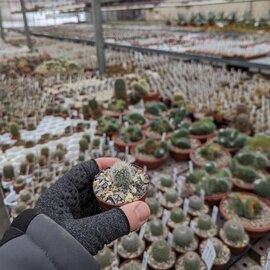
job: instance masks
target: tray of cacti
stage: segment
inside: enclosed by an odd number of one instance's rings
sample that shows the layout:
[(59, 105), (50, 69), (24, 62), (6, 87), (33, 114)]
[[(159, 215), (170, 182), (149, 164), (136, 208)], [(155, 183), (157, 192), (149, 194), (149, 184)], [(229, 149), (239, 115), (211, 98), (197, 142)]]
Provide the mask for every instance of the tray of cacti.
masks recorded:
[(187, 215), (185, 215), (182, 209), (183, 208), (177, 207), (174, 208), (170, 210), (170, 215), (167, 223), (169, 228), (173, 230), (173, 228), (174, 230), (177, 226), (182, 225), (188, 226), (190, 221), (190, 217)]
[(172, 127), (167, 119), (163, 117), (155, 117), (151, 122), (145, 133), (147, 137), (151, 139), (159, 140), (161, 139), (163, 134), (165, 133), (166, 135), (165, 137), (166, 139), (170, 137), (171, 132), (173, 131), (173, 127)]
[(201, 214), (201, 215), (197, 217), (192, 220), (193, 223), (195, 228), (194, 231), (196, 235), (199, 239), (205, 239), (216, 236), (218, 233), (218, 227), (213, 221), (210, 215), (206, 214)]
[(106, 135), (111, 137), (116, 135), (119, 131), (121, 127), (120, 121), (112, 117), (108, 116), (102, 116), (98, 121), (98, 126), (96, 132), (99, 135), (101, 135), (105, 133)]
[(108, 109), (103, 110), (103, 114), (109, 116), (117, 118), (121, 116), (122, 114), (122, 116), (126, 115), (128, 111), (126, 109), (127, 105), (126, 101), (122, 100), (123, 99), (118, 99), (112, 98), (111, 101), (109, 101), (107, 108)]
[(232, 193), (223, 198), (220, 204), (220, 211), (224, 219), (227, 220), (234, 219), (241, 223), (245, 229), (252, 238), (257, 238), (261, 237), (267, 233), (270, 229), (270, 206), (269, 202), (265, 201), (260, 197), (251, 193), (245, 192), (240, 192), (238, 193)]
[(144, 237), (147, 242), (147, 243), (151, 243), (157, 240), (164, 239), (166, 239), (168, 235), (169, 231), (167, 227), (168, 226), (163, 225), (162, 221), (161, 220), (157, 218), (153, 218), (148, 222), (146, 224)]
[(232, 181), (234, 185), (238, 190), (249, 191), (253, 191), (254, 187), (254, 184), (257, 179), (262, 179), (266, 178), (267, 174), (265, 170), (268, 165), (268, 160), (266, 156), (262, 153), (244, 149), (242, 151), (236, 154), (229, 164), (229, 167), (232, 173)]
[(205, 264), (198, 254), (192, 251), (190, 251), (179, 257), (175, 265), (175, 270), (207, 270), (207, 268)]
[(233, 155), (241, 149), (245, 144), (247, 140), (247, 136), (245, 134), (241, 134), (240, 132), (236, 130), (231, 128), (226, 128), (228, 129), (221, 129), (219, 130), (217, 136), (212, 140), (216, 143), (222, 146)]
[(124, 117), (124, 121), (125, 121), (130, 125), (137, 125), (141, 126), (144, 130), (145, 129), (148, 127), (148, 122), (142, 114), (135, 112), (131, 112), (129, 113)]
[(144, 141), (144, 136), (142, 132), (140, 127), (137, 125), (131, 125), (126, 128), (122, 129), (119, 135), (114, 136), (113, 139), (117, 149), (121, 152), (125, 152), (126, 147), (130, 148), (129, 149), (129, 153), (138, 143), (140, 143)]
[[(229, 261), (231, 257), (231, 253), (229, 248), (221, 241), (218, 238), (214, 237), (209, 238), (209, 239), (212, 243), (214, 247), (216, 253), (216, 257), (214, 261), (213, 265), (211, 269), (214, 270), (223, 270)], [(201, 256), (203, 254), (203, 250), (204, 251), (207, 244), (207, 239), (200, 244), (200, 248), (199, 248)]]
[(168, 143), (172, 157), (177, 160), (189, 160), (191, 151), (199, 147), (201, 144), (199, 140), (191, 138), (188, 130), (189, 129), (181, 128), (173, 134), (170, 138), (170, 139)]
[(157, 101), (160, 99), (160, 95), (158, 91), (155, 90), (150, 88), (149, 84), (144, 80), (140, 80), (140, 81), (132, 83), (132, 87), (135, 92), (136, 93), (145, 101), (143, 102)]
[(147, 119), (151, 120), (155, 117), (159, 117), (164, 115), (163, 114), (167, 111), (167, 107), (164, 103), (160, 102), (150, 102), (145, 104), (145, 115)]
[(96, 197), (103, 211), (105, 211), (115, 207), (119, 207), (125, 204), (135, 201), (141, 200), (145, 201), (150, 180), (149, 176), (140, 168), (123, 161), (119, 161), (112, 166), (96, 175), (93, 184), (93, 189)]
[(222, 168), (227, 166), (231, 158), (231, 157), (230, 153), (221, 146), (218, 144), (212, 142), (208, 142), (208, 143), (196, 149), (192, 150), (190, 154), (190, 158), (194, 164), (198, 167), (204, 167), (208, 162), (214, 163), (217, 167)]
[(191, 138), (200, 140), (202, 144), (203, 143), (204, 143), (215, 136), (216, 127), (211, 118), (203, 118), (202, 120), (194, 122), (190, 127), (189, 129), (191, 136)]
[(105, 246), (102, 250), (98, 252), (98, 254), (94, 257), (97, 262), (99, 265), (101, 270), (108, 270), (113, 269), (119, 265), (119, 261), (118, 257), (114, 255), (113, 251), (109, 248)]
[(188, 174), (186, 178), (185, 186), (187, 191), (190, 195), (195, 193), (200, 195), (201, 190), (205, 190), (205, 200), (210, 206), (217, 203), (232, 190), (231, 175), (229, 170), (216, 167), (214, 163), (207, 163), (202, 169), (198, 169), (193, 172)]
[(165, 141), (161, 141), (149, 139), (144, 142), (145, 143), (139, 144), (134, 148), (134, 154), (136, 161), (136, 163), (140, 166), (145, 166), (149, 169), (152, 170), (157, 168), (161, 166), (164, 161), (168, 159), (169, 153), (169, 149), (167, 144)]
[(165, 270), (172, 269), (174, 265), (176, 260), (176, 256), (174, 251), (173, 251), (168, 243), (163, 239), (159, 239), (154, 242), (147, 250), (149, 255), (148, 260), (148, 265), (150, 269), (161, 270)]

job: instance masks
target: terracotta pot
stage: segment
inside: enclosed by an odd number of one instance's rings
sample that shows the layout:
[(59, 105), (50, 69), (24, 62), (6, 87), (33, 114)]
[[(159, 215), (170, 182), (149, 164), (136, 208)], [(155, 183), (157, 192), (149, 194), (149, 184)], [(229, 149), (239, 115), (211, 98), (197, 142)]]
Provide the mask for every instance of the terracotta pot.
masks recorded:
[(195, 135), (191, 134), (191, 138), (194, 139), (195, 139), (199, 140), (202, 144), (205, 143), (209, 140), (216, 136), (216, 132), (214, 132), (209, 134), (203, 135)]
[(253, 191), (254, 187), (254, 183), (244, 183), (246, 182), (239, 180), (241, 179), (233, 178), (232, 177), (232, 181), (233, 185), (238, 189), (236, 190), (243, 191)]
[(129, 148), (129, 153), (131, 153), (132, 149), (134, 149), (135, 146), (136, 148), (136, 145), (142, 143), (145, 139), (144, 135), (142, 138), (142, 139), (136, 142), (128, 143), (126, 143), (120, 140), (118, 140), (118, 136), (120, 135), (115, 135), (117, 136), (113, 136), (112, 138), (115, 144), (117, 149), (121, 152), (125, 152), (125, 149), (127, 145)]
[[(270, 224), (268, 224), (261, 227), (256, 227), (248, 225), (244, 226), (245, 229), (251, 238), (258, 238), (262, 237), (266, 234), (267, 234), (270, 229)], [(231, 216), (226, 213), (225, 210), (224, 203), (231, 195), (232, 194), (227, 194), (227, 196), (223, 198), (221, 202), (220, 201), (220, 206), (219, 206), (221, 214), (225, 220), (227, 220), (231, 219)], [(262, 198), (252, 193), (246, 192), (237, 192), (240, 193), (240, 194), (252, 196), (262, 201), (268, 205), (270, 208), (270, 201)]]
[(160, 97), (160, 96), (159, 92), (155, 92), (155, 93), (148, 95), (146, 95), (142, 97), (144, 102), (146, 103), (147, 102), (155, 101), (159, 101)]

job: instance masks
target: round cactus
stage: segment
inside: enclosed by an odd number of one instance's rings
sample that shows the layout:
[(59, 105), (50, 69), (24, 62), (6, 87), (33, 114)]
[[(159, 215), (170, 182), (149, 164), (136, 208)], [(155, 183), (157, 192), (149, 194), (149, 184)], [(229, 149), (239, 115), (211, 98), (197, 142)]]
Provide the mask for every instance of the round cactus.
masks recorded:
[(198, 217), (198, 221), (197, 225), (199, 229), (203, 230), (207, 230), (211, 229), (211, 228), (213, 224), (212, 220), (210, 216), (206, 214), (203, 214)]
[(22, 178), (17, 178), (15, 182), (15, 185), (23, 185), (27, 182)]
[(155, 261), (156, 260), (158, 262), (167, 262), (170, 257), (170, 248), (168, 244), (165, 240), (159, 240), (155, 242), (154, 242), (152, 246), (152, 255)]
[(64, 158), (64, 151), (60, 149), (57, 149), (54, 154), (54, 158), (59, 161), (62, 161)]
[(27, 205), (25, 203), (21, 202), (22, 203), (18, 203), (15, 207), (14, 209), (17, 215), (18, 215), (22, 212), (27, 208)]
[(80, 151), (83, 152), (87, 151), (89, 148), (89, 144), (87, 140), (83, 138), (84, 139), (82, 139), (79, 141)]
[(159, 211), (160, 207), (160, 205), (158, 201), (154, 198), (150, 198), (148, 199), (147, 199), (146, 203), (147, 203), (150, 209), (150, 214), (153, 215), (157, 215)]
[(50, 151), (48, 147), (43, 147), (42, 149), (41, 147), (40, 155), (46, 157), (47, 160), (49, 157), (49, 155)]
[(164, 228), (162, 223), (161, 220), (154, 218), (156, 219), (151, 220), (150, 223), (150, 230), (152, 235), (155, 236), (161, 236), (163, 234)]
[(107, 267), (110, 266), (113, 260), (113, 258), (112, 254), (108, 248), (106, 247), (96, 255), (95, 258), (102, 270), (103, 269)]
[(150, 185), (147, 193), (147, 197), (150, 198), (154, 197), (156, 193), (156, 192), (155, 188), (151, 185)]
[(140, 240), (137, 234), (135, 233), (130, 233), (130, 234), (123, 237), (122, 242), (123, 247), (127, 252), (132, 253), (136, 252), (138, 250), (140, 242)]
[(245, 235), (245, 232), (243, 227), (242, 224), (241, 224), (234, 220), (230, 220), (226, 222), (225, 223), (223, 227), (226, 238), (231, 241), (234, 242), (242, 241)]
[(122, 161), (115, 163), (110, 169), (110, 175), (113, 183), (118, 187), (122, 187), (127, 188), (132, 180), (132, 169), (131, 165), (126, 162)]
[(185, 216), (183, 210), (180, 208), (175, 208), (173, 209), (172, 210), (170, 216), (172, 221), (176, 223), (180, 223), (184, 221), (185, 220)]
[(216, 256), (219, 257), (220, 253), (222, 250), (222, 242), (217, 238), (212, 238), (210, 239), (213, 245), (216, 252)]
[(189, 207), (194, 210), (197, 211), (202, 209), (203, 205), (203, 203), (200, 197), (196, 195), (194, 195), (190, 197), (189, 200)]
[(197, 253), (193, 252), (187, 252), (183, 257), (183, 265), (185, 270), (200, 270), (201, 261), (199, 255)]
[(26, 190), (21, 190), (19, 194), (20, 199), (22, 202), (26, 202), (30, 201), (32, 197), (30, 192)]
[(177, 201), (178, 197), (177, 192), (174, 190), (168, 190), (165, 195), (165, 199), (167, 202), (174, 203)]
[(180, 225), (176, 227), (173, 232), (173, 237), (175, 245), (183, 247), (189, 246), (192, 243), (194, 236), (192, 229), (188, 227), (183, 225)]
[(47, 161), (46, 157), (44, 156), (40, 156), (38, 159), (38, 163), (40, 167), (44, 167), (46, 165)]
[(162, 186), (168, 188), (173, 186), (174, 183), (172, 178), (166, 177), (162, 177), (160, 180), (161, 187)]
[(3, 174), (6, 179), (10, 179), (14, 178), (15, 174), (14, 172), (14, 168), (12, 164), (8, 164), (4, 166), (3, 169)]
[(35, 160), (35, 155), (33, 153), (29, 153), (26, 155), (26, 159), (28, 163), (33, 163)]
[(9, 129), (10, 127), (10, 132), (13, 137), (17, 137), (20, 136), (20, 131), (18, 126), (17, 123), (12, 122), (11, 124), (10, 122)]

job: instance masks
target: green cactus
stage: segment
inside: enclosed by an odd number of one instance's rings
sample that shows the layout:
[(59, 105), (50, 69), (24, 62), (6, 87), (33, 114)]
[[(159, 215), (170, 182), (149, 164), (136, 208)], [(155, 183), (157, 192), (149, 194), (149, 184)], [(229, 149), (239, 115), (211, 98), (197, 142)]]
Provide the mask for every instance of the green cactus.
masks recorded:
[(129, 261), (128, 263), (121, 267), (123, 268), (120, 269), (125, 270), (141, 270), (142, 268), (141, 264), (140, 264), (136, 261)]
[(22, 178), (17, 178), (15, 181), (15, 185), (22, 185), (26, 183), (24, 179)]
[(137, 93), (138, 93), (138, 95), (142, 97), (143, 96), (147, 95), (148, 94), (150, 89), (148, 83), (144, 81), (139, 81), (141, 82), (133, 82), (132, 85), (133, 90)]
[(171, 188), (174, 184), (174, 182), (172, 178), (168, 177), (161, 177), (160, 179), (160, 183), (162, 187), (169, 188)]
[(126, 121), (131, 125), (142, 125), (146, 124), (146, 120), (143, 115), (142, 115), (139, 113), (133, 112), (135, 113), (129, 113), (129, 114), (125, 116), (125, 121)]
[(158, 201), (154, 198), (148, 198), (146, 201), (146, 202), (150, 209), (150, 214), (153, 215), (157, 215), (160, 209), (160, 205)]
[(184, 108), (185, 104), (185, 98), (183, 94), (181, 93), (174, 93), (172, 103), (173, 107), (180, 108)]
[(152, 235), (155, 236), (159, 236), (163, 235), (164, 228), (162, 223), (160, 219), (155, 218), (151, 220), (149, 226), (150, 224), (150, 230)]
[(14, 208), (16, 214), (18, 215), (24, 211), (26, 208), (27, 210), (27, 205), (26, 204), (22, 202), (18, 202), (16, 206)]
[(18, 126), (17, 123), (13, 122), (9, 124), (9, 126), (10, 132), (13, 137), (20, 137), (20, 131)]
[(161, 116), (163, 112), (167, 110), (167, 108), (165, 104), (160, 102), (149, 102), (145, 104), (145, 112), (152, 115), (157, 116)]
[(187, 252), (183, 257), (183, 262), (184, 270), (200, 270), (201, 268), (201, 262), (200, 258), (198, 254), (194, 252)]
[(270, 153), (270, 136), (263, 134), (257, 134), (257, 135), (248, 139), (247, 144), (248, 149), (252, 150), (253, 151), (258, 151), (264, 153)]
[(224, 152), (223, 148), (219, 145), (215, 143), (210, 142), (205, 145), (200, 149), (200, 153), (203, 157), (209, 161), (214, 161), (221, 156)]
[(89, 144), (87, 140), (83, 138), (79, 141), (80, 151), (83, 152), (84, 152), (88, 150), (89, 148)]
[(96, 255), (95, 258), (101, 268), (102, 269), (103, 269), (110, 266), (113, 260), (113, 256), (110, 250), (106, 247)]
[(211, 241), (213, 245), (216, 252), (216, 257), (219, 258), (221, 254), (222, 248), (222, 243), (218, 238), (212, 237), (214, 238), (210, 238)]
[(122, 242), (123, 247), (127, 252), (132, 253), (136, 252), (138, 249), (140, 244), (140, 240), (138, 235), (134, 232), (132, 233), (130, 233), (130, 234), (123, 237)]
[(208, 118), (205, 118), (201, 120), (193, 123), (190, 127), (190, 133), (194, 135), (205, 135), (213, 133), (216, 129), (216, 127), (212, 120)]
[(189, 247), (192, 242), (194, 238), (194, 235), (192, 229), (184, 225), (179, 225), (174, 229), (173, 234), (173, 240), (176, 246), (185, 247)]
[(15, 175), (14, 168), (12, 164), (8, 164), (4, 166), (3, 169), (3, 174), (6, 180), (7, 179), (11, 179), (15, 177)]
[(161, 135), (164, 133), (171, 132), (173, 129), (169, 122), (165, 118), (161, 117), (155, 117), (150, 124), (150, 130), (157, 133)]
[(147, 198), (151, 198), (155, 197), (156, 193), (156, 189), (151, 185), (150, 185), (147, 192)]
[(140, 141), (143, 137), (143, 135), (141, 129), (138, 125), (131, 125), (121, 131), (120, 136), (121, 138), (125, 143), (136, 142)]
[(20, 164), (20, 174), (22, 175), (26, 175), (27, 171), (27, 169), (28, 163), (26, 161), (22, 161)]
[(43, 147), (42, 149), (41, 147), (40, 155), (46, 157), (47, 160), (49, 157), (50, 151), (48, 147)]
[(121, 78), (117, 79), (116, 80), (114, 86), (114, 96), (116, 99), (120, 99), (125, 100), (127, 99), (127, 94), (125, 81)]
[(245, 231), (242, 225), (238, 222), (234, 220), (229, 220), (228, 222), (227, 220), (223, 226), (223, 228), (226, 238), (230, 241), (235, 242), (239, 242), (243, 240), (245, 236)]
[(78, 160), (81, 162), (85, 161), (85, 155), (83, 153), (79, 155)]
[(32, 199), (32, 196), (30, 192), (26, 190), (21, 190), (19, 194), (20, 200), (25, 203), (26, 203)]
[(191, 195), (193, 196), (189, 197), (189, 207), (193, 210), (198, 211), (202, 209), (204, 204), (203, 203), (200, 197), (196, 195)]
[(42, 183), (40, 187), (40, 192), (43, 193), (48, 189), (48, 184), (46, 183)]
[(198, 219), (197, 225), (200, 230), (210, 230), (212, 228), (213, 224), (212, 220), (210, 216), (206, 214), (203, 214), (199, 216)]
[(155, 261), (162, 263), (162, 262), (166, 262), (169, 260), (170, 256), (170, 248), (168, 244), (165, 240), (156, 240), (152, 245), (152, 256)]
[(110, 103), (108, 105), (108, 110), (115, 112), (124, 112), (126, 107), (126, 102), (124, 100), (118, 99), (112, 99)]
[(177, 207), (177, 208), (172, 209), (170, 215), (171, 220), (175, 223), (180, 223), (184, 221), (185, 221), (185, 216), (183, 210), (181, 208)]
[(45, 156), (40, 156), (38, 159), (38, 163), (40, 167), (44, 167), (47, 163), (47, 160)]
[(218, 135), (214, 140), (214, 142), (219, 144), (227, 148), (242, 148), (245, 144), (247, 141), (247, 136), (243, 134), (239, 133), (240, 132), (235, 129), (230, 128), (226, 129), (220, 129)]
[(171, 110), (169, 117), (171, 119), (173, 119), (173, 123), (174, 125), (178, 125), (181, 124), (181, 123), (184, 119), (186, 117), (187, 113), (184, 107), (177, 107), (179, 108), (175, 108)]
[(188, 173), (187, 178), (187, 180), (189, 183), (196, 184), (200, 182), (201, 182), (202, 179), (207, 176), (207, 172), (206, 171), (202, 169), (197, 169), (199, 170), (196, 170), (192, 173)]
[(107, 116), (102, 116), (98, 121), (98, 127), (101, 132), (106, 134), (116, 132), (120, 129), (121, 125), (119, 121), (111, 117)]
[(165, 198), (166, 202), (172, 203), (176, 203), (178, 198), (178, 194), (177, 193), (174, 189), (169, 189), (171, 190), (167, 190), (167, 192), (165, 194)]
[(241, 132), (243, 133), (247, 133), (250, 132), (251, 128), (251, 124), (249, 119), (249, 115), (248, 114), (240, 113), (242, 114), (238, 114), (235, 119), (235, 128)]
[(259, 179), (254, 182), (254, 189), (255, 193), (256, 193), (260, 196), (265, 198), (270, 199), (270, 177), (268, 177), (264, 179)]
[(132, 183), (133, 177), (132, 168), (130, 164), (126, 162), (122, 161), (118, 161), (120, 162), (116, 162), (110, 169), (110, 176), (114, 185), (118, 187), (128, 188), (128, 187), (131, 181)]
[(142, 153), (147, 155), (151, 155), (157, 158), (161, 158), (169, 151), (168, 144), (167, 146), (166, 142), (160, 141), (156, 141), (151, 139), (147, 139), (143, 144), (138, 145), (138, 151)]
[(95, 117), (96, 117), (96, 118), (101, 116), (102, 114), (102, 109), (98, 102), (97, 103), (96, 99), (91, 99), (90, 101), (89, 99), (88, 106), (88, 112), (90, 107), (91, 114)]

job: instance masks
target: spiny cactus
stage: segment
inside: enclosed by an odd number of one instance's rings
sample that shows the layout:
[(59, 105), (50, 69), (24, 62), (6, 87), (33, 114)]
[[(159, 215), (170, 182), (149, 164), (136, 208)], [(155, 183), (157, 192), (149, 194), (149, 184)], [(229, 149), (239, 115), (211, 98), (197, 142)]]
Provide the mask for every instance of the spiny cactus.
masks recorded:
[(17, 123), (12, 122), (11, 124), (10, 122), (9, 129), (10, 127), (10, 132), (13, 137), (19, 137), (20, 135), (20, 131), (18, 126)]
[(174, 108), (175, 107), (181, 107), (185, 106), (185, 98), (184, 94), (180, 93), (174, 93), (172, 103)]
[(139, 96), (144, 96), (148, 94), (149, 90), (149, 86), (145, 81), (141, 81), (139, 82), (133, 82), (132, 84), (132, 88), (133, 88), (135, 92), (139, 94)]
[(127, 99), (127, 94), (125, 81), (121, 78), (117, 79), (116, 80), (114, 86), (114, 96), (116, 99), (120, 99), (125, 100)]
[(21, 201), (26, 203), (27, 202), (31, 200), (32, 196), (30, 192), (26, 190), (21, 190), (19, 194), (20, 199)]
[(3, 169), (3, 174), (6, 179), (10, 179), (14, 178), (15, 174), (13, 165), (12, 164), (8, 164), (4, 166)]
[(192, 195), (194, 196), (189, 197), (189, 207), (193, 210), (197, 211), (202, 209), (203, 205), (203, 203), (200, 197), (196, 195)]
[(203, 214), (198, 217), (198, 221), (197, 225), (199, 229), (204, 230), (210, 230), (212, 228), (213, 224), (212, 220), (210, 216), (206, 214)]
[(15, 181), (15, 185), (24, 185), (26, 183), (24, 179), (22, 178), (17, 178)]
[(135, 233), (130, 233), (130, 234), (123, 237), (122, 242), (123, 247), (127, 252), (132, 253), (136, 252), (138, 249), (140, 244), (140, 240), (138, 235)]
[(102, 116), (98, 121), (98, 126), (99, 130), (103, 133), (111, 133), (115, 132), (119, 130), (121, 126), (120, 122), (118, 120), (108, 116)]
[(155, 117), (150, 124), (150, 130), (159, 134), (162, 134), (166, 132), (171, 132), (173, 130), (172, 127), (168, 121), (168, 120), (162, 117)]
[(268, 158), (270, 158), (269, 153), (270, 155), (270, 136), (269, 136), (265, 134), (257, 134), (257, 135), (248, 139), (247, 144), (248, 149), (255, 151), (259, 151), (268, 155)]
[(184, 270), (200, 270), (201, 268), (201, 262), (200, 258), (198, 254), (194, 252), (187, 252), (183, 257), (183, 262)]
[(164, 187), (169, 188), (173, 186), (174, 182), (172, 178), (170, 177), (161, 177), (160, 182), (161, 186)]
[(110, 103), (108, 105), (108, 110), (115, 112), (124, 112), (126, 107), (126, 102), (124, 100), (118, 99), (112, 99)]
[(35, 160), (35, 155), (33, 153), (29, 153), (26, 155), (26, 159), (28, 163), (33, 163)]
[(142, 268), (142, 266), (139, 262), (135, 261), (129, 261), (128, 263), (121, 267), (123, 268), (120, 269), (125, 270), (141, 270)]
[(38, 159), (38, 163), (40, 167), (44, 167), (47, 163), (47, 160), (45, 156), (40, 156)]
[(167, 110), (167, 109), (166, 105), (164, 103), (158, 102), (149, 102), (145, 104), (145, 113), (152, 114), (150, 115), (159, 116), (163, 114), (161, 113)]
[(146, 118), (145, 120), (144, 116), (139, 113), (133, 112), (135, 113), (129, 113), (125, 118), (126, 121), (131, 125), (135, 125), (137, 124), (142, 125), (146, 124)]
[(246, 133), (250, 132), (251, 128), (251, 124), (249, 119), (249, 115), (248, 114), (240, 113), (242, 114), (238, 114), (235, 119), (235, 128), (241, 132)]
[(180, 106), (171, 110), (169, 118), (172, 119), (173, 119), (173, 124), (176, 125), (180, 125), (182, 121), (183, 121), (187, 114), (187, 113), (184, 107), (180, 107)]
[(112, 254), (108, 248), (106, 247), (96, 255), (95, 258), (101, 268), (102, 269), (103, 269), (110, 266), (113, 260), (113, 258)]
[(58, 149), (54, 152), (54, 159), (58, 161), (62, 161), (64, 158), (64, 152), (62, 150)]
[(26, 204), (22, 202), (18, 202), (14, 209), (16, 214), (18, 215), (24, 211), (27, 207), (27, 205)]
[(170, 215), (171, 220), (176, 223), (180, 223), (184, 221), (185, 221), (185, 216), (183, 210), (181, 208), (177, 207), (177, 208), (172, 209)]
[(173, 189), (169, 190), (165, 193), (165, 200), (170, 203), (175, 203), (177, 201), (178, 197), (178, 196), (177, 192)]
[(198, 135), (205, 135), (210, 134), (216, 130), (216, 127), (212, 120), (208, 118), (205, 118), (192, 124), (189, 129), (191, 134)]
[(228, 220), (230, 221), (226, 221), (223, 227), (224, 232), (226, 237), (229, 241), (236, 242), (242, 241), (244, 239), (245, 233), (243, 226), (238, 222), (234, 220)]
[(42, 149), (41, 147), (40, 155), (46, 157), (47, 160), (49, 157), (50, 151), (48, 147), (43, 147)]
[(150, 224), (150, 230), (152, 235), (155, 236), (161, 236), (163, 234), (164, 228), (162, 223), (161, 220), (154, 218), (155, 219), (151, 220), (149, 226)]
[(260, 196), (265, 198), (270, 199), (270, 177), (268, 177), (264, 179), (259, 179), (254, 182), (254, 189), (255, 193), (256, 193)]
[(143, 137), (143, 135), (141, 129), (138, 125), (131, 125), (121, 131), (120, 136), (123, 141), (127, 143), (133, 142), (137, 142), (141, 140)]
[(168, 145), (163, 141), (156, 141), (151, 139), (147, 139), (143, 144), (139, 145), (138, 144), (138, 148), (139, 152), (144, 153), (142, 154), (152, 155), (157, 158), (162, 158), (169, 150)]
[(157, 215), (160, 209), (160, 205), (158, 201), (157, 202), (156, 198), (148, 198), (146, 201), (146, 202), (150, 209), (150, 214), (153, 215)]
[(89, 148), (89, 144), (87, 140), (83, 138), (79, 141), (80, 151), (83, 152), (84, 152), (88, 150)]
[(160, 262), (167, 262), (170, 257), (170, 248), (168, 244), (165, 240), (158, 240), (152, 244), (152, 255), (155, 261)]
[(112, 181), (113, 182), (115, 186), (120, 187), (128, 188), (129, 185), (132, 180), (133, 180), (132, 175), (132, 169), (131, 165), (126, 162), (122, 161), (120, 161), (116, 163), (110, 168), (110, 174)]
[(26, 161), (22, 161), (20, 164), (20, 174), (22, 175), (26, 175), (27, 171), (27, 169), (28, 163)]
[(192, 242), (194, 238), (194, 235), (192, 229), (184, 225), (180, 225), (176, 227), (173, 232), (173, 240), (175, 244), (176, 245), (181, 247), (185, 247), (189, 246)]
[(222, 243), (218, 238), (212, 237), (214, 238), (210, 238), (211, 241), (213, 245), (216, 252), (216, 256), (217, 258), (221, 255), (222, 247)]
[(200, 153), (203, 157), (209, 161), (214, 161), (218, 158), (223, 154), (224, 150), (220, 145), (210, 142), (205, 145), (200, 149)]

